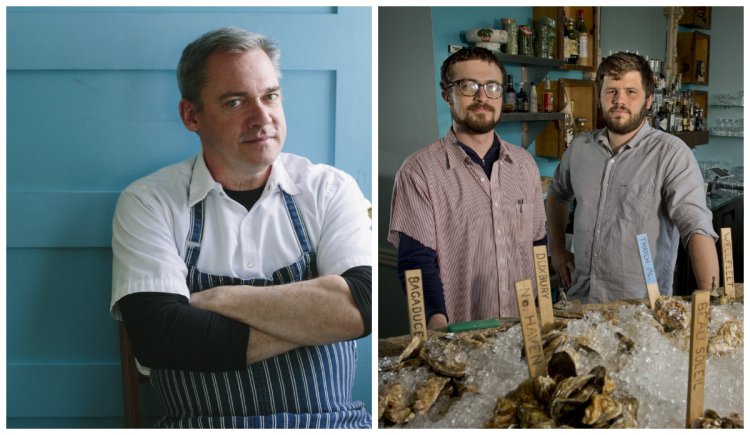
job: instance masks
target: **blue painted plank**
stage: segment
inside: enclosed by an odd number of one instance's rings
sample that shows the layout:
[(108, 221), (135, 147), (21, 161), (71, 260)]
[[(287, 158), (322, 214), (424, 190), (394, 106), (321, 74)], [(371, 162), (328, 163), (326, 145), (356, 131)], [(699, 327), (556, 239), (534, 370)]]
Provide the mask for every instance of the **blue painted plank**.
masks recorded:
[[(7, 406), (8, 416), (20, 418), (43, 417), (113, 417), (122, 415), (122, 386), (120, 374), (120, 367), (119, 363), (77, 364), (79, 365), (65, 364), (50, 365), (46, 364), (9, 364), (7, 368), (8, 395)], [(37, 388), (43, 385), (43, 389)]]
[[(173, 71), (58, 71), (54, 72), (8, 72), (7, 152), (8, 166), (8, 187), (10, 191), (57, 190), (120, 190), (135, 180), (162, 167), (195, 155), (200, 147), (198, 136), (185, 129), (180, 120), (177, 107), (180, 99)], [(291, 71), (283, 75), (284, 101), (288, 130), (285, 151), (299, 154), (319, 163), (334, 164), (334, 147), (336, 75), (331, 71)], [(361, 146), (369, 152), (370, 134)]]
[(114, 211), (119, 192), (7, 192), (7, 246), (11, 248), (78, 247), (109, 248), (111, 244), (111, 228)]
[(111, 271), (112, 257), (110, 249), (9, 249), (7, 253), (8, 270), (6, 296), (8, 309), (6, 324), (7, 330), (6, 345), (8, 363), (77, 361), (81, 362), (102, 361), (119, 361), (119, 351), (117, 322), (108, 314), (111, 291)]
[[(247, 8), (243, 14), (240, 9), (202, 8), (190, 11), (183, 8), (173, 13), (152, 13), (138, 9), (131, 12), (99, 10), (81, 14), (78, 8), (47, 8), (37, 13), (16, 13), (16, 8), (9, 8), (7, 16), (8, 41), (7, 64), (8, 70), (45, 69), (161, 69), (170, 70), (175, 68), (183, 48), (202, 33), (221, 27), (234, 26), (254, 31), (273, 38), (283, 47), (285, 69), (334, 69), (338, 61), (337, 50), (327, 49), (341, 43), (337, 28), (343, 24), (339, 14), (294, 13), (294, 8), (289, 8), (288, 13), (270, 13)], [(355, 8), (355, 12), (369, 16), (369, 8)], [(311, 50), (310, 43), (327, 48)]]
[[(337, 74), (336, 106), (340, 109), (336, 113), (336, 165), (350, 174), (355, 178), (368, 199), (372, 200), (372, 149), (371, 145), (372, 125), (371, 87), (362, 85), (371, 82), (372, 65), (370, 56), (354, 58), (349, 53), (363, 52), (371, 53), (371, 17), (346, 9), (340, 13), (349, 26), (339, 28), (339, 39), (345, 42), (338, 47), (341, 60)], [(342, 110), (350, 105), (353, 98), (356, 110)]]
[(124, 428), (124, 418), (94, 418), (90, 417), (76, 418), (42, 418), (36, 417), (34, 418), (8, 418), (6, 424), (8, 429), (20, 429), (24, 428), (31, 429), (72, 429), (89, 428), (93, 429), (106, 428)]

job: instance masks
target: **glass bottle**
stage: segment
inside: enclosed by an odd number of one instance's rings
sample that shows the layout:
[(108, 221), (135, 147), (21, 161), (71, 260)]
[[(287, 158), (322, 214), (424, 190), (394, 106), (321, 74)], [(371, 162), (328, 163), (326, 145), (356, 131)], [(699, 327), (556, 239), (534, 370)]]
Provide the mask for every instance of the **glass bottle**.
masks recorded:
[(578, 9), (578, 19), (576, 23), (576, 30), (578, 34), (578, 63), (581, 65), (588, 65), (588, 29), (585, 23), (584, 16), (584, 9)]
[(576, 64), (578, 59), (578, 37), (575, 30), (573, 20), (569, 20), (565, 17), (565, 28), (564, 35), (565, 39), (564, 56), (564, 61), (569, 64)]
[(543, 112), (553, 112), (554, 110), (553, 93), (551, 89), (550, 82), (548, 77), (546, 77), (545, 82), (543, 96)]
[(512, 112), (516, 110), (517, 100), (517, 96), (515, 90), (514, 91), (513, 76), (508, 74), (507, 86), (503, 94), (503, 112), (508, 113)]
[(529, 112), (529, 101), (527, 93), (525, 91), (525, 82), (521, 82), (519, 91), (517, 95), (517, 112)]
[(538, 112), (538, 98), (535, 83), (531, 82), (530, 88), (529, 105), (530, 112), (534, 113)]

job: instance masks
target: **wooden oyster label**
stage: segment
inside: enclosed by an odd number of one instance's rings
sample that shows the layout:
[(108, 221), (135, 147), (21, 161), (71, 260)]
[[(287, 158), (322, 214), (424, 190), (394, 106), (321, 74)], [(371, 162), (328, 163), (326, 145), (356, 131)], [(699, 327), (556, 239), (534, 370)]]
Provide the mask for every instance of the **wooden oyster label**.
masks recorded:
[(704, 389), (706, 377), (706, 362), (708, 338), (708, 329), (710, 302), (710, 291), (699, 290), (692, 293), (692, 311), (690, 345), (689, 378), (689, 384), (687, 402), (687, 410), (686, 427), (690, 428), (693, 421), (703, 416), (703, 409)]
[(734, 275), (731, 228), (721, 228), (720, 232), (722, 252), (722, 264), (725, 294), (731, 298), (735, 298), (734, 279)]
[(655, 304), (660, 295), (656, 276), (647, 235), (645, 234), (641, 234), (636, 236), (639, 251), (643, 269), (644, 277), (651, 309), (655, 309)]
[(550, 275), (548, 261), (547, 250), (546, 246), (542, 245), (533, 247), (533, 253), (536, 276), (537, 288), (537, 298), (539, 306), (541, 325), (542, 331), (546, 331), (554, 326), (554, 319), (550, 281)]
[(541, 335), (534, 302), (532, 284), (530, 279), (515, 282), (516, 299), (522, 328), (525, 352), (530, 378), (535, 379), (536, 377), (546, 375), (546, 370)]
[(427, 328), (427, 322), (424, 304), (424, 299), (422, 274), (420, 269), (405, 270), (405, 281), (408, 305), (408, 311), (410, 331), (410, 336), (420, 335), (426, 338)]

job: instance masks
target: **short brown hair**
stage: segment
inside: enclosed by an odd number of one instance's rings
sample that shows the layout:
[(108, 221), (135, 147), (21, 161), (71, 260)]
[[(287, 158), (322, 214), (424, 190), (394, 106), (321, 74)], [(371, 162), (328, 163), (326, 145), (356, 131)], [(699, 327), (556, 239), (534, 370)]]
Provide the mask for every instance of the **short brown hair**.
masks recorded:
[(645, 93), (647, 98), (654, 94), (655, 85), (653, 73), (647, 61), (641, 56), (636, 54), (623, 52), (619, 52), (605, 58), (599, 66), (596, 77), (596, 84), (597, 96), (601, 95), (603, 80), (607, 76), (618, 80), (624, 73), (635, 71), (640, 73)]
[(450, 68), (452, 65), (463, 61), (474, 60), (483, 60), (489, 63), (497, 65), (501, 71), (503, 84), (505, 82), (506, 72), (502, 64), (492, 51), (482, 47), (470, 47), (468, 48), (462, 48), (458, 51), (450, 55), (443, 63), (441, 67), (441, 88), (444, 89), (452, 82), (452, 78)]

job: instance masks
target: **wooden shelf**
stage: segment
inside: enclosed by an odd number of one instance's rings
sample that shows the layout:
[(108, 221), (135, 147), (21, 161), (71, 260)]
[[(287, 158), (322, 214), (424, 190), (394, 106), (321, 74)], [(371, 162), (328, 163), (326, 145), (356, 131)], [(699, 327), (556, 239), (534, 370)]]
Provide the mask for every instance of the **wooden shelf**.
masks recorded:
[(530, 112), (511, 112), (509, 113), (502, 113), (500, 120), (501, 123), (506, 122), (527, 122), (544, 121), (542, 122), (554, 121), (564, 119), (564, 113), (558, 112), (538, 112), (534, 113)]
[(550, 69), (558, 69), (564, 65), (564, 61), (557, 59), (550, 59), (533, 56), (513, 55), (497, 52), (494, 54), (502, 63), (512, 63), (530, 66), (542, 66), (547, 67)]
[(563, 63), (563, 65), (559, 68), (562, 70), (571, 70), (589, 72), (596, 72), (596, 68), (593, 66), (586, 66), (575, 64), (569, 64)]
[(698, 132), (687, 132), (675, 133), (674, 135), (683, 140), (690, 148), (694, 148), (699, 145), (707, 144), (709, 141), (709, 131), (700, 131)]
[(679, 25), (690, 28), (711, 29), (711, 7), (683, 7), (683, 15), (679, 22)]

